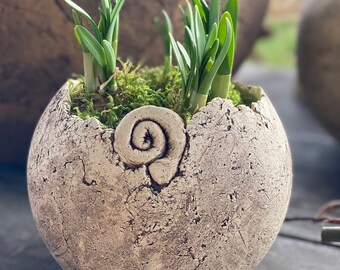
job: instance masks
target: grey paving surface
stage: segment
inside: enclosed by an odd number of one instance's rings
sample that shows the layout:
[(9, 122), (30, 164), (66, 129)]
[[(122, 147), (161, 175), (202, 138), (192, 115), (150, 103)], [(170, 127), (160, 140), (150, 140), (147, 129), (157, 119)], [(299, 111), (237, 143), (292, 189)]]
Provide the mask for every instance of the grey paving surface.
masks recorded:
[(27, 196), (26, 187), (25, 172), (23, 169), (0, 167), (0, 270), (51, 270), (60, 269), (45, 247), (36, 229), (31, 213)]
[[(320, 205), (329, 200), (340, 198), (340, 146), (317, 122), (305, 106), (296, 99), (294, 92), (296, 77), (295, 72), (291, 70), (281, 70), (247, 64), (240, 71), (238, 75), (239, 80), (243, 82), (260, 85), (266, 90), (277, 110), (287, 131), (294, 161), (294, 187), (292, 200), (288, 216), (313, 215)], [(59, 268), (44, 246), (37, 232), (32, 218), (26, 193), (25, 172), (21, 169), (4, 167), (0, 165), (0, 270), (55, 270)], [(256, 270), (340, 270), (340, 247), (326, 245), (319, 243), (321, 226), (307, 223), (290, 223), (284, 225), (280, 235), (267, 256)]]

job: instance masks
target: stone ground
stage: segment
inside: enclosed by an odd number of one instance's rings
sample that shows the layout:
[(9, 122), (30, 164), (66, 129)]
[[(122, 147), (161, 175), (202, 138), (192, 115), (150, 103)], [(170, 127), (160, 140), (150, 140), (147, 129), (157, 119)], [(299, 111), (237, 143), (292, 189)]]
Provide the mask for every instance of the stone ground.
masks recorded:
[[(340, 198), (340, 146), (318, 123), (305, 106), (298, 101), (295, 94), (296, 72), (292, 70), (276, 69), (250, 64), (246, 64), (240, 71), (237, 77), (241, 82), (260, 85), (265, 89), (275, 106), (287, 131), (291, 147), (294, 163), (294, 186), (291, 204), (288, 216), (312, 216), (322, 204), (330, 200)], [(26, 190), (25, 173), (23, 169), (5, 167), (0, 165), (0, 270), (55, 270), (60, 269), (45, 247), (36, 230), (30, 211)], [(321, 225), (302, 222), (284, 224), (280, 234), (270, 251), (257, 270), (308, 270), (338, 270), (340, 263), (340, 245), (332, 244), (324, 244), (320, 242)]]

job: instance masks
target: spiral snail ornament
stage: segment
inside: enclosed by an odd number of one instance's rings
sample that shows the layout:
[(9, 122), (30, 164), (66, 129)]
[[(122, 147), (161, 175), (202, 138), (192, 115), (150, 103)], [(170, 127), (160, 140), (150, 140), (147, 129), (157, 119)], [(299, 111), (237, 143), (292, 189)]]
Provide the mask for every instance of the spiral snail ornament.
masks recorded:
[(161, 108), (153, 106), (144, 106), (129, 113), (120, 123), (115, 132), (115, 136), (114, 149), (119, 156), (121, 161), (129, 168), (137, 168), (142, 166), (146, 166), (153, 181), (161, 186), (168, 185), (175, 176), (178, 170), (178, 166), (182, 158), (186, 143), (185, 125), (180, 116), (171, 110), (165, 108)]

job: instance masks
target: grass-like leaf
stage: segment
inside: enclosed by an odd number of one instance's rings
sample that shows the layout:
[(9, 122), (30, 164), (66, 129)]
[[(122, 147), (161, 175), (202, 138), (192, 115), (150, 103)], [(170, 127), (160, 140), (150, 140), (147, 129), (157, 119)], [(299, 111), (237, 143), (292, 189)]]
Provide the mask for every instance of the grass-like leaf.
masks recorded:
[(196, 84), (197, 79), (196, 72), (198, 64), (197, 50), (197, 46), (195, 42), (195, 39), (193, 34), (188, 26), (186, 26), (185, 29), (185, 34), (187, 38), (186, 39), (188, 40), (186, 44), (188, 48), (187, 47), (188, 50), (191, 61), (190, 60), (191, 67), (189, 70), (187, 82), (185, 86), (185, 91), (183, 95), (185, 99), (189, 99), (190, 92), (195, 87), (192, 85)]
[(79, 45), (81, 46), (83, 53), (90, 53), (90, 52), (85, 45), (86, 44), (83, 44), (82, 40), (75, 28), (74, 31), (76, 39)]
[[(101, 5), (98, 9), (99, 15), (99, 21), (97, 25), (88, 13), (82, 8), (71, 0), (64, 0), (72, 9), (72, 13), (75, 26), (75, 36), (83, 51), (84, 69), (84, 80), (87, 91), (92, 92), (98, 90), (101, 95), (107, 86), (110, 90), (116, 90), (117, 85), (115, 78), (116, 63), (118, 56), (118, 44), (119, 22), (119, 14), (126, 0), (116, 0), (114, 7), (111, 0), (101, 0)], [(88, 24), (82, 24), (80, 17), (84, 18)], [(89, 25), (89, 29), (87, 29), (87, 25)]]
[(190, 68), (191, 66), (191, 61), (189, 56), (186, 50), (183, 45), (179, 42), (177, 42), (178, 47), (182, 55), (184, 60), (185, 60), (186, 65)]
[(225, 17), (226, 29), (226, 33), (222, 48), (216, 60), (209, 73), (208, 72), (202, 81), (202, 82), (199, 89), (199, 93), (202, 94), (208, 94), (208, 90), (209, 92), (213, 81), (227, 54), (232, 40), (232, 28), (231, 23), (229, 17)]
[(234, 58), (235, 44), (234, 33), (233, 35), (232, 27), (229, 31), (229, 23), (233, 28), (233, 24), (232, 19), (230, 13), (226, 11), (222, 16), (218, 31), (218, 34), (221, 46), (222, 46), (225, 39), (226, 33), (231, 34), (231, 38), (232, 40), (228, 54), (226, 55), (218, 73), (222, 75), (230, 75), (232, 71), (233, 62)]
[(187, 4), (188, 12), (188, 21), (191, 23), (186, 25), (189, 27), (194, 27), (194, 12), (192, 6), (189, 1), (190, 0), (186, 0)]
[(212, 67), (213, 67), (214, 61), (210, 58), (206, 64), (205, 63), (204, 72), (205, 74), (209, 73)]
[(109, 23), (106, 19), (106, 15), (103, 9), (101, 8), (98, 9), (100, 15), (100, 19), (98, 24), (98, 28), (101, 33), (107, 33), (109, 27), (108, 23)]
[(201, 17), (205, 22), (207, 22), (209, 14), (209, 10), (207, 5), (205, 1), (203, 0), (193, 0), (193, 2), (198, 9)]
[(113, 40), (114, 32), (117, 21), (118, 20), (113, 20), (111, 23), (107, 32), (106, 39), (111, 44)]
[(111, 44), (112, 42), (113, 37), (114, 33), (116, 24), (118, 19), (118, 15), (121, 10), (123, 5), (125, 1), (126, 0), (118, 0), (111, 14), (110, 19), (111, 23), (109, 27), (108, 33), (107, 33), (106, 38)]
[(234, 23), (238, 18), (238, 0), (230, 0), (226, 6), (227, 10), (220, 18), (221, 0), (210, 0), (210, 7), (205, 0), (191, 0), (191, 3), (187, 0), (187, 6), (186, 11), (182, 6), (180, 9), (183, 19), (185, 28), (184, 43), (175, 42), (171, 35), (171, 43), (181, 71), (183, 79), (183, 94), (184, 102), (193, 113), (208, 101), (208, 96), (225, 98), (229, 90), (231, 74), (235, 51), (236, 29)]
[(81, 42), (91, 53), (95, 59), (96, 59), (100, 66), (104, 68), (106, 64), (104, 52), (104, 48), (102, 46), (98, 41), (85, 27), (78, 25), (75, 28), (76, 33), (78, 34), (81, 40)]
[(220, 6), (221, 2), (220, 0), (211, 0), (211, 4), (209, 16), (209, 31), (211, 32), (214, 25), (219, 23), (220, 10)]
[(204, 27), (201, 16), (200, 15), (199, 10), (197, 6), (195, 6), (195, 34), (197, 47), (198, 55), (199, 62), (201, 62), (203, 58), (203, 55), (206, 42), (206, 39)]
[(119, 29), (120, 25), (119, 16), (118, 14), (117, 17), (114, 31), (113, 36), (112, 46), (116, 54), (116, 59), (118, 55), (118, 43)]
[(217, 38), (217, 23), (214, 23), (210, 31), (210, 33), (207, 41), (206, 44), (204, 51), (205, 54), (213, 45), (214, 45), (215, 41)]
[(183, 82), (183, 83), (185, 86), (187, 82), (186, 69), (183, 59), (183, 58), (178, 47), (176, 42), (171, 33), (169, 33), (170, 40), (179, 66), (181, 71)]
[(110, 74), (114, 73), (114, 71), (116, 67), (116, 55), (113, 48), (112, 47), (111, 43), (106, 40), (103, 41), (103, 46), (105, 53), (108, 65), (108, 69), (109, 73)]
[(81, 22), (79, 18), (78, 13), (74, 10), (72, 10), (72, 15), (75, 25), (81, 25)]
[(219, 41), (220, 40), (216, 39), (213, 45), (209, 51), (208, 53), (212, 59), (215, 59), (216, 56), (220, 46), (219, 45)]
[[(205, 67), (208, 61), (209, 63), (210, 59), (214, 64), (219, 47), (219, 40), (217, 39), (215, 39), (215, 42), (214, 42), (212, 47), (208, 50), (204, 57), (203, 61), (202, 62), (202, 66), (204, 66)], [(205, 74), (202, 69), (201, 76), (202, 78)]]
[(70, 0), (64, 0), (69, 6), (84, 17), (91, 26), (91, 27), (95, 34), (95, 38), (96, 36), (97, 40), (99, 40), (101, 39), (101, 35), (99, 30), (96, 24), (88, 13), (78, 5), (72, 1)]
[(109, 22), (110, 18), (110, 14), (111, 4), (110, 0), (102, 0), (101, 3), (102, 1), (102, 5), (106, 20), (108, 20)]
[[(165, 20), (165, 27), (166, 33), (173, 33), (173, 29), (170, 17), (169, 16), (164, 10), (163, 13)], [(171, 57), (172, 51), (171, 47), (171, 43), (168, 35), (165, 35), (164, 39), (164, 43), (166, 50), (166, 55), (169, 57)]]
[(91, 20), (92, 20), (91, 16), (83, 9), (78, 5), (72, 1), (70, 0), (64, 0), (70, 7), (79, 13), (83, 16)]
[(237, 40), (238, 22), (238, 11), (239, 13), (238, 4), (238, 0), (228, 0), (226, 4), (225, 11), (228, 11), (230, 14), (232, 19), (233, 27), (233, 31), (235, 34), (235, 40)]

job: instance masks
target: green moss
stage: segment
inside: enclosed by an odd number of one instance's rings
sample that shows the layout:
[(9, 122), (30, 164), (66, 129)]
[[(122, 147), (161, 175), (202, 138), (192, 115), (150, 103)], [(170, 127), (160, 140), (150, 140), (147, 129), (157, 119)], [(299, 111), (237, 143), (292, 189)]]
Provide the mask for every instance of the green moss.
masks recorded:
[(241, 93), (236, 89), (234, 84), (232, 84), (229, 90), (228, 97), (233, 103), (233, 104), (235, 107), (239, 105), (244, 104), (243, 100), (242, 99)]
[(181, 95), (182, 80), (178, 68), (174, 68), (164, 76), (162, 67), (151, 69), (147, 68), (139, 69), (133, 69), (130, 63), (125, 63), (121, 71), (117, 72), (116, 80), (118, 88), (115, 92), (107, 92), (104, 94), (86, 92), (84, 89), (83, 79), (79, 77), (77, 85), (72, 80), (70, 85), (71, 107), (72, 113), (83, 119), (94, 117), (100, 121), (104, 127), (115, 128), (124, 116), (135, 109), (147, 105), (151, 105), (169, 108), (175, 111), (185, 118), (186, 112), (182, 112)]
[(246, 85), (239, 83), (235, 83), (234, 86), (235, 91), (237, 92), (237, 96), (241, 97), (240, 98), (240, 104), (242, 104), (250, 107), (251, 106), (253, 102), (258, 102), (262, 97), (263, 93), (261, 88), (257, 86), (252, 86)]
[[(89, 93), (84, 90), (83, 78), (78, 78), (77, 81), (70, 80), (69, 85), (71, 100), (71, 112), (82, 119), (95, 118), (99, 120), (103, 125), (103, 127), (116, 128), (123, 117), (135, 109), (147, 105), (151, 105), (168, 108), (178, 113), (181, 117), (187, 121), (191, 118), (191, 114), (183, 109), (181, 93), (182, 89), (182, 80), (180, 72), (177, 67), (172, 68), (165, 76), (163, 67), (153, 68), (133, 69), (131, 64), (125, 63), (120, 71), (117, 71), (116, 79), (118, 88), (115, 92), (108, 92), (104, 94), (94, 93)], [(235, 106), (243, 103), (240, 92), (233, 86), (230, 91), (229, 96)]]

